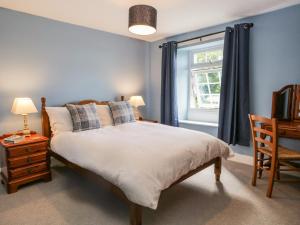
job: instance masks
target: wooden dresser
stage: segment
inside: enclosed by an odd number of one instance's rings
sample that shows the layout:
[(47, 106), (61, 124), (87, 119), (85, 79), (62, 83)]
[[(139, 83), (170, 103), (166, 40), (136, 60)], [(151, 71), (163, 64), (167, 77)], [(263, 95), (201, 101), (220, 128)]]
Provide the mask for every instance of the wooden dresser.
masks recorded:
[[(300, 139), (300, 84), (291, 84), (284, 87), (277, 91), (273, 92), (272, 99), (272, 109), (271, 114), (272, 118), (277, 118), (278, 128), (278, 135), (281, 137), (287, 138)], [(265, 128), (270, 130), (272, 126), (265, 126)]]
[(5, 186), (8, 193), (12, 193), (16, 192), (21, 185), (34, 181), (41, 179), (45, 181), (51, 181), (50, 161), (50, 157), (48, 151), (48, 138), (37, 134), (35, 134), (28, 137), (26, 137), (25, 140), (16, 144), (6, 143), (3, 140), (3, 136), (0, 140), (0, 154), (1, 176), (2, 180), (1, 181)]

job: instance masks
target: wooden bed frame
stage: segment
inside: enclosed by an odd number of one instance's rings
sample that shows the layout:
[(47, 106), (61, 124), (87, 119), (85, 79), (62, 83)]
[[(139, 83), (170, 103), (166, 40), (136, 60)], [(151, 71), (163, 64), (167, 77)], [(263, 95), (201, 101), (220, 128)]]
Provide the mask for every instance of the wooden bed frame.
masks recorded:
[[(80, 167), (80, 166), (69, 161), (58, 154), (52, 151), (49, 146), (50, 155), (63, 163), (70, 168), (73, 169), (83, 175), (90, 177), (99, 182), (103, 185), (107, 187), (120, 198), (125, 201), (129, 205), (130, 215), (130, 225), (142, 225), (142, 210), (143, 206), (137, 205), (139, 204), (134, 203), (129, 200), (121, 189), (103, 178), (99, 175), (84, 168)], [(166, 189), (164, 191), (181, 182), (193, 175), (206, 168), (209, 166), (214, 164), (214, 170), (216, 181), (220, 181), (221, 169), (221, 157), (217, 157), (191, 171), (184, 175), (172, 184)], [(42, 118), (42, 131), (43, 135), (51, 139), (52, 135), (51, 129), (50, 127), (49, 118), (45, 108), (46, 106), (46, 97), (41, 97), (42, 108), (41, 112)], [(77, 102), (71, 104), (78, 104), (82, 105), (83, 104), (94, 103), (98, 105), (107, 105), (108, 101), (85, 100)]]

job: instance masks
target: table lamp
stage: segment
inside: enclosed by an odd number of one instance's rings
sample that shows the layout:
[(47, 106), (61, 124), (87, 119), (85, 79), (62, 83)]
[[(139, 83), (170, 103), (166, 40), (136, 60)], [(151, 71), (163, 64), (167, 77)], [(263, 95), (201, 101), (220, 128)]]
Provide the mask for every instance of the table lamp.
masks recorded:
[(138, 110), (138, 107), (141, 106), (145, 106), (145, 103), (142, 97), (143, 96), (131, 96), (129, 100), (129, 102), (135, 109), (135, 115), (136, 119), (140, 119), (140, 114)]
[(38, 112), (33, 102), (30, 98), (15, 98), (13, 104), (11, 111), (12, 113), (20, 115), (23, 115), (24, 121), (23, 135), (30, 135), (30, 131), (28, 125), (28, 114), (30, 113), (34, 113)]

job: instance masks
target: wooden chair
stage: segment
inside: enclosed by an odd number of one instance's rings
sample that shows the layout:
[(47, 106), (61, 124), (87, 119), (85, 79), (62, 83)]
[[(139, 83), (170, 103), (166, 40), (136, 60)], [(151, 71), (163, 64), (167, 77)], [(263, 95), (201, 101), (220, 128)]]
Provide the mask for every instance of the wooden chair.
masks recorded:
[[(280, 171), (300, 171), (300, 169), (295, 166), (295, 161), (300, 161), (300, 152), (283, 147), (278, 145), (277, 119), (275, 118), (270, 119), (256, 115), (249, 115), (250, 125), (251, 125), (252, 137), (254, 153), (254, 163), (252, 183), (253, 186), (256, 186), (257, 173), (259, 174), (259, 178), (261, 178), (263, 169), (266, 169), (264, 162), (267, 160), (271, 162), (271, 166), (267, 168), (270, 170), (269, 181), (267, 193), (267, 197), (271, 198), (275, 176), (275, 174), (278, 181), (280, 178)], [(265, 125), (272, 129), (265, 129), (264, 126)], [(269, 158), (264, 158), (265, 154)], [(282, 168), (282, 166), (286, 167), (288, 168)]]

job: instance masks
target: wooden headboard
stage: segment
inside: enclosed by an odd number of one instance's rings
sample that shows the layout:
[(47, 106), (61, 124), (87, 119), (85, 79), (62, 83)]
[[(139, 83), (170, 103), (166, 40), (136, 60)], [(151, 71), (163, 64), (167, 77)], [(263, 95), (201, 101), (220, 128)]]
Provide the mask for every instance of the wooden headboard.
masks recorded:
[[(41, 98), (42, 107), (41, 111), (42, 127), (42, 134), (50, 139), (51, 139), (52, 135), (50, 124), (49, 117), (47, 113), (45, 107), (46, 109), (46, 98), (44, 97)], [(94, 103), (98, 105), (108, 105), (109, 101), (100, 101), (89, 99), (87, 100), (82, 100), (78, 102), (73, 102), (62, 105), (62, 107), (66, 105), (67, 104), (73, 104), (82, 105), (92, 103)]]

